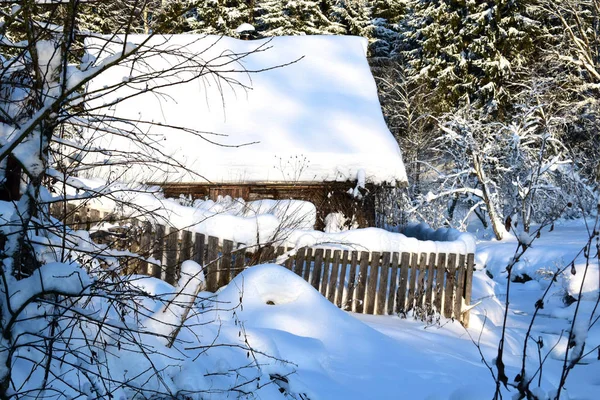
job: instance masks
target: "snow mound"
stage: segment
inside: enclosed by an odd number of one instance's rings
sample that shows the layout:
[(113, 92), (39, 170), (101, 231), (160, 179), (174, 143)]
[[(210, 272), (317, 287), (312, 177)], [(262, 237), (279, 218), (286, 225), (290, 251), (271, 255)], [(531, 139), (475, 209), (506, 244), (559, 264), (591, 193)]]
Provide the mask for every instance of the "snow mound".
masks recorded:
[(364, 228), (360, 229), (353, 229), (345, 231), (328, 233), (319, 231), (304, 231), (298, 230), (290, 233), (287, 242), (296, 248), (305, 247), (314, 247), (347, 250), (387, 252), (442, 253), (468, 254), (475, 252), (475, 241), (470, 234), (461, 234), (457, 230), (450, 235), (436, 234), (424, 239), (412, 237), (401, 233), (391, 232), (378, 228)]

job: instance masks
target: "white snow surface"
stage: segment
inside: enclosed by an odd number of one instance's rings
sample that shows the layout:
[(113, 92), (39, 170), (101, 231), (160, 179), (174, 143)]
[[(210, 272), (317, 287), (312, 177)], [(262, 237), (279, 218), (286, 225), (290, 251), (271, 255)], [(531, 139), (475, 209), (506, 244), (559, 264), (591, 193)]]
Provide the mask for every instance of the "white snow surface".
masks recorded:
[[(376, 88), (366, 57), (367, 40), (363, 38), (344, 36), (311, 36), (277, 37), (252, 41), (243, 41), (227, 37), (186, 35), (153, 36), (141, 50), (146, 52), (145, 61), (110, 68), (88, 84), (86, 104), (89, 109), (123, 99), (118, 105), (93, 111), (101, 118), (108, 118), (105, 129), (132, 129), (112, 117), (135, 121), (137, 136), (143, 133), (147, 144), (141, 145), (131, 142), (132, 135), (101, 134), (93, 129), (88, 130), (89, 145), (111, 150), (110, 155), (88, 154), (100, 163), (117, 163), (122, 151), (136, 151), (138, 160), (159, 157), (153, 168), (137, 163), (103, 168), (101, 172), (95, 171), (94, 175), (116, 173), (129, 181), (176, 182), (312, 182), (356, 180), (360, 170), (366, 182), (407, 183), (400, 150), (383, 119)], [(123, 44), (108, 44), (100, 38), (86, 39), (86, 49), (98, 65), (105, 58), (122, 50)], [(213, 74), (197, 78), (197, 66), (205, 62), (228, 83)], [(146, 41), (147, 36), (129, 35), (128, 46)], [(140, 75), (161, 70), (161, 78), (146, 80)], [(166, 84), (175, 85), (159, 89), (159, 95), (146, 89)], [(111, 85), (127, 81), (127, 86), (112, 91)], [(165, 161), (170, 157), (190, 171)], [(173, 128), (174, 126), (199, 131), (195, 133)]]
[[(482, 359), (492, 366), (501, 334), (507, 290), (505, 267), (519, 245), (515, 238), (500, 242), (483, 240), (478, 243), (474, 276), (470, 327), (465, 329), (456, 321), (441, 319), (439, 324), (394, 316), (372, 316), (349, 313), (335, 307), (301, 278), (281, 266), (269, 264), (247, 268), (228, 285), (216, 293), (200, 292), (196, 298), (191, 298), (203, 281), (201, 266), (193, 262), (183, 263), (183, 275), (176, 288), (151, 277), (131, 276), (128, 281), (150, 296), (131, 296), (128, 305), (138, 304), (144, 314), (123, 314), (102, 296), (83, 301), (74, 310), (92, 320), (99, 318), (117, 329), (135, 325), (142, 332), (134, 337), (149, 353), (144, 354), (125, 335), (105, 336), (101, 354), (91, 354), (86, 346), (78, 346), (79, 359), (72, 354), (59, 354), (51, 372), (63, 379), (50, 381), (49, 390), (56, 390), (65, 398), (79, 396), (72, 388), (85, 388), (95, 383), (71, 366), (74, 361), (84, 369), (98, 368), (99, 373), (128, 380), (131, 390), (110, 382), (90, 397), (127, 399), (152, 397), (158, 390), (197, 399), (245, 398), (227, 390), (232, 387), (253, 393), (252, 397), (267, 400), (306, 398), (313, 400), (415, 399), (436, 400), (477, 400), (493, 398), (494, 382)], [(544, 230), (540, 238), (535, 240), (515, 272), (529, 274), (533, 279), (524, 283), (511, 282), (503, 363), (510, 381), (520, 372), (524, 342), (529, 342), (527, 368), (531, 375), (538, 369), (538, 349), (534, 341), (543, 340), (542, 357), (547, 356), (538, 388), (538, 375), (533, 381), (532, 388), (540, 400), (551, 400), (557, 388), (566, 352), (586, 355), (569, 375), (560, 399), (595, 400), (600, 388), (600, 362), (597, 356), (600, 343), (600, 328), (592, 314), (598, 300), (598, 258), (589, 264), (579, 251), (585, 243), (590, 225), (578, 220), (557, 223), (553, 231)], [(18, 292), (38, 293), (36, 279), (69, 293), (78, 294), (97, 276), (88, 275), (73, 265), (52, 262), (11, 290), (13, 304), (22, 304)], [(12, 383), (23, 391), (36, 387), (43, 378), (43, 367), (30, 376), (32, 365), (43, 365), (44, 354), (29, 350), (25, 345), (31, 336), (23, 335), (11, 369)], [(71, 331), (73, 341), (93, 337), (97, 331), (94, 324), (83, 322), (83, 332)], [(23, 316), (44, 315), (52, 311), (52, 306), (42, 303), (29, 305)], [(167, 338), (183, 318), (187, 306), (192, 307), (173, 347), (167, 347)], [(551, 284), (549, 291), (527, 340), (527, 331), (536, 303)], [(554, 282), (548, 272), (570, 263), (574, 258), (576, 271), (574, 276), (569, 269)], [(22, 317), (12, 330), (17, 333), (38, 329), (32, 320)], [(286, 376), (289, 396), (282, 395), (270, 376)], [(575, 297), (582, 286), (581, 302), (568, 305), (563, 302), (567, 294)], [(503, 398), (513, 398), (517, 391), (502, 389)], [(566, 339), (571, 328), (574, 334), (572, 348)], [(160, 370), (160, 377), (148, 372), (153, 368)], [(576, 307), (580, 314), (572, 326)], [(61, 328), (66, 330), (68, 321), (61, 321)], [(575, 277), (580, 280), (577, 285), (570, 281)], [(0, 362), (7, 352), (0, 351)], [(1, 363), (0, 374), (6, 372)]]

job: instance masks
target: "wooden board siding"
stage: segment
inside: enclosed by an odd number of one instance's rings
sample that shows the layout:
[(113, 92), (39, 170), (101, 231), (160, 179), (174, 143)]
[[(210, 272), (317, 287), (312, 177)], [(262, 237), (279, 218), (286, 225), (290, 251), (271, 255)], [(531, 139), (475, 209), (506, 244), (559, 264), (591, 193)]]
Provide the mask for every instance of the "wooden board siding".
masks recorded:
[(166, 197), (177, 198), (181, 195), (189, 196), (193, 199), (209, 199), (215, 201), (221, 196), (230, 196), (234, 198), (242, 198), (247, 201), (262, 199), (272, 199), (277, 200), (292, 199), (309, 201), (315, 205), (317, 210), (317, 221), (314, 229), (323, 229), (325, 217), (332, 212), (340, 212), (347, 216), (353, 216), (360, 227), (368, 227), (375, 226), (375, 204), (373, 194), (379, 189), (375, 185), (367, 184), (363, 191), (366, 195), (360, 199), (354, 198), (347, 191), (354, 188), (357, 183), (348, 181), (304, 184), (276, 183), (236, 184), (204, 184), (182, 183), (161, 183), (153, 182), (148, 184), (161, 186)]

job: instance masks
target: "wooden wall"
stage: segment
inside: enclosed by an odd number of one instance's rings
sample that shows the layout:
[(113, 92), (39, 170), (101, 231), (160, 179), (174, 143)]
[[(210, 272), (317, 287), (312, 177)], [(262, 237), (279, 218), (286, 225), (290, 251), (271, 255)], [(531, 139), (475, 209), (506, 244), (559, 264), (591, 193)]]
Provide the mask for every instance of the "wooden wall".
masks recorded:
[(355, 198), (347, 192), (355, 187), (356, 182), (326, 182), (313, 184), (266, 183), (248, 184), (196, 184), (174, 183), (150, 183), (162, 187), (166, 197), (172, 197), (177, 198), (181, 195), (190, 196), (194, 199), (206, 199), (217, 200), (218, 196), (230, 196), (234, 198), (242, 198), (247, 201), (263, 199), (290, 199), (310, 201), (317, 207), (317, 220), (315, 229), (323, 229), (325, 217), (332, 212), (341, 212), (348, 217), (354, 216), (360, 228), (375, 226), (375, 205), (373, 195), (377, 187), (369, 183), (363, 191), (365, 195), (362, 199)]

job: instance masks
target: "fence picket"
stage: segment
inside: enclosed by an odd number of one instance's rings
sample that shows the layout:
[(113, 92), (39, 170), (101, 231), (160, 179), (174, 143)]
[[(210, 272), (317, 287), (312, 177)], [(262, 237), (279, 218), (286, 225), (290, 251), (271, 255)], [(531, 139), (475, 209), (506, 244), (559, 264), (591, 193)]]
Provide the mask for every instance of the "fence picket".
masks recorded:
[(326, 249), (323, 260), (323, 266), (321, 275), (319, 277), (320, 283), (318, 284), (320, 293), (326, 298), (327, 292), (327, 285), (329, 281), (329, 277), (331, 269), (331, 253), (332, 253), (330, 249)]
[(363, 313), (365, 306), (364, 302), (367, 282), (370, 253), (363, 251), (361, 253), (360, 262), (357, 273), (358, 275), (358, 283), (357, 287), (355, 291), (355, 295), (353, 300), (355, 309), (352, 310), (358, 313)]
[[(288, 257), (285, 262), (284, 265), (287, 269), (291, 271), (293, 270), (294, 262), (294, 258), (288, 255)], [(293, 249), (289, 248), (287, 248), (286, 247), (285, 252), (289, 252)]]
[(458, 258), (457, 268), (457, 272), (456, 287), (454, 298), (454, 318), (461, 320), (462, 305), (462, 301), (464, 293), (465, 269), (465, 254), (460, 254)]
[(399, 286), (397, 294), (397, 313), (406, 316), (406, 300), (408, 281), (408, 273), (410, 262), (410, 253), (403, 252), (401, 255), (400, 270), (400, 279)]
[[(319, 288), (319, 283), (321, 275), (323, 260), (324, 250), (321, 248), (315, 250), (315, 257), (313, 266), (309, 282), (318, 292)], [(309, 265), (307, 262), (307, 266)]]
[(419, 316), (423, 317), (424, 303), (423, 305), (425, 290), (425, 278), (427, 267), (427, 253), (421, 253), (420, 255), (418, 273), (416, 294), (415, 305), (415, 310), (419, 315)]
[(184, 229), (181, 233), (181, 245), (179, 255), (179, 260), (178, 264), (179, 266), (185, 261), (191, 259), (192, 245), (192, 232)]
[(208, 236), (208, 245), (206, 262), (205, 269), (205, 277), (207, 286), (207, 290), (213, 292), (218, 289), (218, 268), (219, 270), (218, 255), (219, 239), (215, 237)]
[(344, 309), (354, 311), (356, 310), (355, 305), (356, 292), (358, 284), (357, 283), (357, 268), (359, 256), (359, 251), (352, 251), (351, 256), (351, 262), (349, 274), (348, 286), (345, 304)]
[(374, 311), (376, 315), (382, 315), (387, 313), (386, 304), (386, 298), (389, 292), (388, 281), (389, 272), (390, 264), (390, 258), (391, 254), (388, 252), (384, 252), (382, 255), (381, 270), (379, 281), (379, 286), (377, 294), (376, 307)]
[(389, 281), (390, 281), (388, 298), (387, 311), (387, 315), (391, 315), (396, 314), (397, 310), (396, 303), (397, 305), (398, 282), (398, 269), (400, 254), (396, 252), (391, 253), (392, 258), (392, 262)]
[(312, 248), (306, 248), (303, 275), (303, 279), (308, 282), (310, 282), (311, 267), (314, 259), (314, 252)]
[(412, 253), (411, 256), (410, 270), (409, 285), (408, 297), (406, 309), (407, 312), (411, 311), (414, 307), (416, 287), (416, 280), (418, 265), (418, 259), (419, 255), (416, 253)]
[[(465, 275), (465, 290), (464, 301), (466, 306), (470, 307), (472, 288), (472, 279), (474, 268), (474, 253), (467, 254), (467, 261)], [(461, 321), (464, 326), (468, 327), (470, 318), (470, 312), (461, 312)]]
[(348, 250), (344, 250), (341, 257), (341, 266), (339, 275), (339, 279), (336, 285), (336, 294), (334, 298), (334, 303), (337, 307), (342, 308), (342, 305), (345, 287), (346, 278), (348, 266), (348, 258), (349, 254)]
[(234, 258), (235, 256), (234, 265), (232, 271), (232, 278), (234, 278), (240, 273), (244, 270), (246, 263), (246, 250), (244, 245), (240, 246), (238, 243), (238, 248), (239, 249), (234, 252), (233, 253)]
[(156, 225), (156, 229), (153, 244), (152, 256), (159, 264), (153, 264), (151, 270), (151, 275), (156, 278), (160, 279), (162, 274), (163, 252), (163, 246), (165, 239), (165, 226), (161, 225)]
[(167, 237), (166, 248), (165, 250), (166, 256), (165, 281), (170, 284), (175, 285), (177, 278), (177, 273), (176, 269), (177, 265), (178, 243), (178, 238), (179, 230), (173, 227), (169, 228), (169, 233)]
[(223, 245), (221, 262), (219, 274), (219, 287), (227, 285), (233, 278), (232, 269), (232, 260), (233, 242), (229, 240), (223, 240)]
[(330, 268), (329, 278), (328, 282), (324, 281), (325, 290), (324, 291), (329, 301), (335, 304), (335, 297), (337, 285), (338, 275), (340, 267), (340, 263), (341, 251), (336, 249), (333, 253), (333, 259), (332, 264)]
[(303, 277), (304, 260), (305, 260), (306, 249), (307, 248), (303, 247), (299, 249), (298, 249), (296, 253), (293, 272), (297, 274), (298, 276)]
[(375, 303), (377, 288), (378, 276), (380, 265), (380, 252), (371, 252), (371, 261), (369, 266), (368, 281), (365, 299), (365, 314), (374, 314), (375, 307)]
[(444, 308), (443, 315), (447, 318), (451, 318), (454, 306), (453, 298), (455, 281), (456, 267), (456, 254), (452, 253), (448, 255), (447, 271), (446, 276), (446, 281), (444, 293), (445, 300), (444, 301)]
[(436, 261), (437, 257), (436, 253), (429, 253), (429, 260), (427, 272), (426, 288), (425, 293), (425, 304), (426, 316), (430, 315), (432, 311), (433, 289), (434, 280), (436, 268)]
[(195, 262), (204, 267), (205, 239), (205, 235), (199, 233), (195, 233), (193, 253), (192, 258)]
[(436, 275), (435, 295), (434, 302), (435, 311), (440, 314), (442, 314), (442, 307), (444, 291), (444, 279), (446, 264), (446, 256), (444, 253), (440, 253), (438, 256)]

